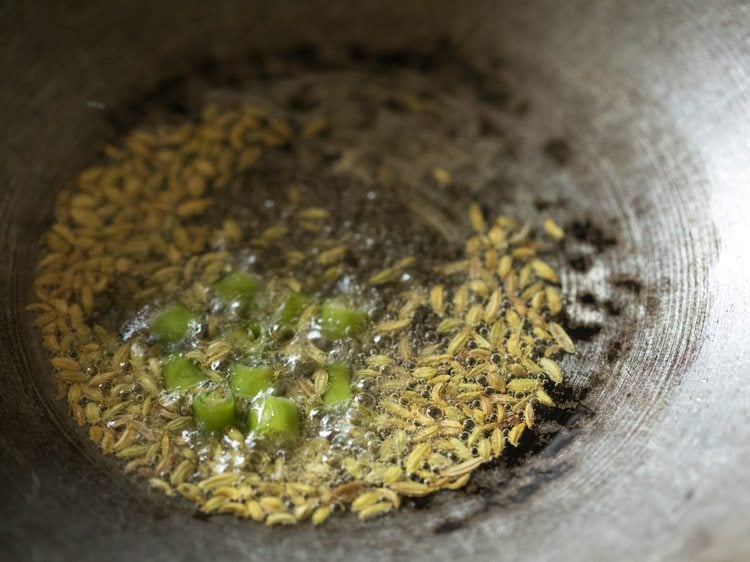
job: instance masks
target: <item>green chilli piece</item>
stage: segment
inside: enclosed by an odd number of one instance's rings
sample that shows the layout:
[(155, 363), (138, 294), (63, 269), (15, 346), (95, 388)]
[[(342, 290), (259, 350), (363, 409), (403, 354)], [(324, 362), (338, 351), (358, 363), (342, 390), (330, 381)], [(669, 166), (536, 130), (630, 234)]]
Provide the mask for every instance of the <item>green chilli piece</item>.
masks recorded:
[(267, 366), (252, 367), (235, 363), (229, 367), (229, 383), (236, 396), (242, 398), (252, 398), (263, 392), (271, 388), (274, 380), (274, 376), (273, 369)]
[(163, 367), (163, 377), (165, 389), (170, 392), (175, 391), (184, 392), (206, 379), (206, 377), (199, 367), (188, 358), (181, 355), (172, 355), (166, 362)]
[(268, 395), (254, 401), (248, 414), (248, 428), (260, 435), (271, 436), (279, 438), (297, 437), (301, 435), (301, 428), (299, 411), (295, 402), (287, 398)]
[(307, 295), (297, 292), (293, 292), (288, 295), (284, 303), (277, 311), (276, 318), (275, 334), (289, 340), (295, 334), (296, 322), (305, 308), (312, 299)]
[(283, 305), (279, 310), (277, 318), (279, 323), (283, 325), (290, 325), (294, 323), (312, 300), (312, 298), (304, 293), (296, 292), (292, 292), (287, 297)]
[(235, 418), (235, 400), (231, 391), (223, 386), (219, 386), (200, 392), (194, 397), (192, 405), (195, 420), (199, 428), (207, 432), (216, 433), (222, 432), (225, 427), (233, 423)]
[(322, 305), (320, 311), (321, 330), (324, 337), (330, 340), (335, 340), (342, 339), (346, 337), (355, 337), (364, 331), (369, 323), (369, 317), (367, 312), (355, 309), (348, 306), (337, 300), (327, 300)]
[(243, 271), (236, 271), (228, 274), (214, 284), (215, 289), (225, 300), (240, 300), (242, 304), (247, 305), (251, 303), (255, 297), (258, 291), (258, 283), (257, 279), (248, 273)]
[(199, 322), (198, 316), (182, 304), (178, 303), (172, 305), (157, 316), (151, 323), (151, 332), (161, 340), (167, 342), (177, 342), (185, 338), (190, 330), (191, 324)]
[(334, 363), (327, 366), (328, 378), (328, 383), (322, 399), (325, 406), (331, 406), (345, 401), (351, 398), (352, 393), (351, 389), (350, 374), (350, 370), (349, 366), (343, 363)]

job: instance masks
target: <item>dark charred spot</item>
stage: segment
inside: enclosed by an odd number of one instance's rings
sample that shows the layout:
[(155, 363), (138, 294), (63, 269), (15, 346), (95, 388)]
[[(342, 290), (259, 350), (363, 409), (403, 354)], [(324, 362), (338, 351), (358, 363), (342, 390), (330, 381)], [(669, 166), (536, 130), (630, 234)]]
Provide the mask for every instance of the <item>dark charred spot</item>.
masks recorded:
[(572, 156), (572, 151), (567, 141), (559, 138), (552, 138), (547, 140), (543, 148), (544, 154), (554, 161), (558, 166), (565, 166), (570, 160)]
[(477, 91), (479, 98), (484, 102), (503, 108), (507, 106), (510, 100), (511, 96), (504, 85), (493, 81), (486, 81), (481, 84)]
[(603, 305), (607, 313), (612, 316), (618, 316), (621, 314), (621, 310), (619, 306), (615, 304), (612, 300), (605, 300)]
[(541, 453), (542, 458), (549, 458), (553, 457), (561, 450), (571, 443), (576, 435), (576, 431), (560, 431), (547, 443)]
[(512, 112), (517, 116), (522, 117), (526, 115), (530, 112), (531, 107), (531, 103), (527, 100), (521, 100), (516, 106)]
[(433, 533), (438, 535), (443, 534), (448, 534), (461, 529), (466, 525), (465, 521), (458, 519), (448, 519), (433, 528)]
[(174, 119), (175, 116), (189, 116), (190, 111), (186, 104), (187, 79), (183, 76), (177, 76), (162, 80), (142, 96), (124, 107), (115, 107), (104, 112), (104, 117), (112, 129), (114, 134), (113, 138), (124, 134), (133, 128), (143, 118), (142, 107), (153, 107), (156, 114), (162, 113), (161, 117)]
[(504, 131), (492, 120), (488, 116), (484, 116), (479, 120), (478, 127), (479, 134), (483, 136), (499, 136), (504, 134)]
[(574, 340), (589, 341), (599, 334), (602, 328), (602, 326), (598, 324), (568, 324), (566, 328), (567, 332)]
[(590, 341), (601, 332), (602, 326), (597, 323), (582, 323), (575, 321), (567, 312), (563, 314), (562, 321), (566, 331), (574, 341)]
[(287, 99), (287, 105), (291, 110), (298, 111), (308, 111), (318, 106), (320, 101), (312, 90), (311, 85), (307, 84), (302, 84), (289, 95)]
[(421, 51), (405, 49), (397, 49), (378, 51), (371, 51), (358, 43), (349, 44), (348, 51), (350, 60), (357, 63), (370, 63), (381, 69), (402, 68), (411, 68), (424, 73), (430, 72), (436, 68), (442, 55), (443, 47), (441, 38), (435, 47)]
[(368, 59), (368, 55), (366, 50), (361, 44), (351, 43), (348, 48), (349, 57), (352, 61), (357, 62), (362, 62)]
[(576, 254), (568, 257), (568, 262), (572, 269), (576, 271), (581, 273), (585, 273), (590, 270), (593, 264), (593, 260), (590, 256), (582, 254)]
[(216, 74), (219, 67), (219, 63), (216, 57), (210, 55), (195, 62), (194, 67), (198, 74), (208, 79), (212, 79)]
[(433, 494), (428, 496), (408, 498), (404, 503), (409, 507), (416, 510), (422, 510), (427, 509), (431, 506), (433, 498)]
[(658, 297), (652, 294), (647, 296), (646, 303), (646, 308), (649, 314), (655, 314), (659, 307), (660, 302)]
[(474, 495), (480, 492), (481, 490), (479, 486), (474, 482), (469, 482), (471, 483), (467, 484), (464, 490), (467, 495)]
[(588, 293), (588, 292), (583, 294), (579, 297), (579, 301), (584, 304), (592, 305), (596, 305), (597, 302), (595, 297), (592, 293)]
[(392, 111), (399, 113), (403, 113), (407, 112), (407, 108), (404, 102), (399, 98), (395, 96), (388, 96), (384, 102), (384, 107)]
[(627, 277), (620, 277), (613, 280), (612, 283), (615, 287), (624, 289), (632, 293), (637, 296), (642, 292), (643, 286), (641, 281), (635, 278)]
[(210, 515), (204, 512), (200, 511), (196, 511), (192, 514), (192, 518), (197, 519), (195, 520), (206, 522), (210, 519)]
[(312, 66), (318, 65), (320, 61), (319, 48), (317, 45), (310, 43), (300, 43), (288, 51), (287, 56), (288, 59), (305, 65)]
[(374, 60), (379, 64), (385, 66), (407, 67), (411, 66), (415, 56), (412, 52), (406, 49), (397, 49), (395, 50), (385, 51), (378, 53), (373, 56)]
[(595, 247), (597, 251), (601, 252), (610, 247), (616, 245), (617, 241), (614, 237), (606, 235), (604, 231), (589, 219), (575, 220), (569, 225), (568, 230), (578, 241), (590, 244)]
[(622, 349), (622, 344), (617, 340), (611, 342), (608, 346), (607, 350), (607, 354), (606, 356), (609, 363), (613, 363), (620, 357)]

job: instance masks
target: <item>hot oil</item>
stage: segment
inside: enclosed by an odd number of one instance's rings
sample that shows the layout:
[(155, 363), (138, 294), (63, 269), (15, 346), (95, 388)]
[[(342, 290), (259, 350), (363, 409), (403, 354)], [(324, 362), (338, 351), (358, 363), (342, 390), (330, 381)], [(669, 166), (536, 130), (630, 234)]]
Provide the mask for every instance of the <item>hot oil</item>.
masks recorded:
[[(552, 305), (556, 275), (539, 257), (555, 251), (555, 241), (534, 237), (532, 225), (502, 215), (502, 207), (478, 206), (475, 201), (491, 202), (485, 173), (512, 144), (501, 132), (504, 115), (487, 96), (488, 84), (454, 80), (462, 65), (446, 60), (431, 73), (406, 67), (384, 68), (345, 64), (310, 69), (291, 61), (260, 77), (252, 69), (230, 89), (216, 88), (199, 75), (182, 81), (184, 117), (157, 112), (119, 146), (109, 147), (102, 167), (83, 172), (81, 186), (109, 204), (104, 230), (90, 232), (83, 218), (92, 217), (87, 198), (60, 198), (60, 222), (81, 237), (100, 236), (112, 255), (83, 262), (84, 279), (97, 278), (96, 299), (87, 321), (97, 325), (92, 343), (63, 340), (50, 348), (59, 354), (56, 366), (72, 371), (65, 347), (80, 346), (79, 358), (107, 376), (84, 381), (105, 394), (88, 393), (102, 404), (103, 421), (91, 416), (91, 436), (103, 450), (129, 458), (126, 467), (170, 494), (178, 493), (198, 503), (205, 512), (226, 511), (274, 524), (307, 519), (322, 523), (334, 506), (349, 505), (365, 519), (398, 507), (401, 495), (421, 497), (438, 490), (462, 487), (477, 467), (501, 456), (506, 445), (517, 448), (525, 431), (533, 429), (561, 376), (553, 360), (562, 344), (547, 329), (557, 313)], [(269, 363), (276, 373), (268, 394), (283, 395), (298, 405), (303, 433), (290, 439), (275, 439), (246, 428), (242, 414), (220, 434), (205, 433), (192, 419), (193, 395), (161, 390), (165, 358), (176, 352), (189, 356), (205, 375), (197, 390), (223, 384), (231, 362)], [(225, 336), (243, 317), (239, 304), (218, 298), (214, 284), (233, 270), (255, 275), (263, 291), (249, 311), (273, 343), (257, 357)], [(367, 329), (350, 337), (321, 337), (320, 302), (339, 297), (370, 315)], [(198, 316), (190, 332), (177, 342), (163, 342), (150, 333), (154, 316), (178, 300)], [(320, 404), (330, 363), (343, 361), (351, 370), (352, 398), (328, 408)], [(307, 294), (314, 301), (288, 334), (273, 322), (280, 303), (290, 290)], [(39, 310), (72, 311), (60, 305), (59, 296), (87, 303), (92, 289), (78, 286), (53, 288)], [(80, 382), (62, 383), (77, 419), (83, 420)], [(52, 236), (51, 250), (58, 251), (73, 238), (65, 230)], [(110, 231), (131, 234), (123, 246), (105, 236)], [(139, 208), (119, 208), (125, 200), (135, 200)]]
[[(346, 296), (377, 320), (394, 320), (399, 313), (392, 305), (393, 296), (405, 291), (421, 291), (433, 274), (434, 265), (461, 253), (461, 248), (445, 241), (427, 224), (420, 224), (392, 188), (369, 188), (360, 182), (321, 172), (296, 171), (290, 178), (291, 155), (282, 154), (272, 163), (263, 163), (233, 185), (225, 204), (217, 204), (216, 216), (235, 220), (248, 237), (247, 245), (240, 244), (234, 262), (236, 267), (257, 272), (264, 279), (287, 277), (300, 280), (313, 273), (306, 261), (289, 266), (281, 257), (286, 253), (309, 247), (316, 240), (325, 240), (326, 245), (346, 245), (341, 273), (330, 281), (303, 285), (305, 292), (320, 300), (333, 296)], [(220, 451), (197, 430), (187, 430), (184, 435), (200, 449), (199, 457), (217, 472), (245, 468), (254, 451), (284, 459), (288, 470), (302, 471), (311, 453), (305, 444), (317, 438), (325, 441), (312, 446), (313, 451), (325, 446), (321, 460), (334, 466), (346, 458), (366, 459), (378, 452), (386, 433), (374, 426), (373, 421), (384, 394), (370, 377), (352, 379), (354, 391), (351, 402), (330, 410), (319, 406), (306, 410), (302, 444), (291, 442), (282, 447), (249, 434), (242, 443), (226, 438)], [(300, 342), (310, 341), (325, 351), (330, 361), (345, 361), (356, 370), (365, 368), (367, 358), (378, 354), (399, 358), (403, 345), (400, 338), (387, 335), (373, 335), (342, 342), (326, 342), (320, 335), (319, 325), (312, 321), (304, 330), (299, 330), (287, 344), (291, 347)], [(422, 304), (407, 332), (410, 347), (420, 349), (436, 343), (438, 317)], [(291, 396), (299, 395), (294, 386), (301, 380), (310, 379), (313, 373), (299, 353), (292, 353), (279, 360), (282, 371), (276, 389)], [(374, 288), (367, 280), (389, 265), (397, 263), (406, 256), (416, 257), (414, 263), (394, 277), (394, 281)], [(318, 233), (301, 229), (295, 216), (301, 209), (316, 209), (326, 213), (325, 221), (317, 221)], [(252, 233), (261, 233), (270, 229), (284, 230), (286, 234), (269, 245), (254, 246)], [(400, 366), (413, 367), (413, 361), (399, 359)], [(389, 398), (399, 399), (395, 386), (387, 394)], [(309, 257), (313, 260), (322, 253), (315, 249)], [(388, 378), (391, 370), (383, 367), (382, 376)], [(216, 247), (226, 246), (225, 240), (216, 240)], [(425, 255), (426, 249), (440, 248), (437, 252)], [(334, 481), (345, 481), (345, 474), (339, 474)], [(445, 290), (453, 292), (449, 282)]]

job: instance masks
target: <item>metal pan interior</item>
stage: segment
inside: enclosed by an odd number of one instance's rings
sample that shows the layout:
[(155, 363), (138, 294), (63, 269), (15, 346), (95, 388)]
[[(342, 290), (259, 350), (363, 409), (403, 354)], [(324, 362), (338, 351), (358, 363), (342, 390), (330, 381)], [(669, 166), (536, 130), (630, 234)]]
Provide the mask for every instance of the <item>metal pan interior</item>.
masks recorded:
[[(738, 91), (737, 61), (747, 54), (737, 20), (690, 3), (669, 9), (633, 4), (572, 2), (552, 12), (535, 2), (523, 6), (482, 3), (467, 11), (449, 3), (356, 5), (311, 2), (303, 6), (262, 2), (251, 5), (95, 5), (73, 13), (48, 5), (9, 5), (1, 18), (9, 33), (0, 96), (7, 110), (1, 207), (3, 241), (2, 344), (4, 393), (0, 401), (3, 432), (2, 539), (14, 557), (38, 559), (149, 558), (157, 559), (260, 556), (290, 559), (400, 557), (567, 559), (577, 554), (606, 559), (647, 554), (665, 558), (740, 556), (750, 550), (744, 530), (750, 496), (739, 487), (746, 484), (748, 403), (738, 382), (749, 369), (741, 354), (747, 327), (746, 272), (739, 257), (745, 184), (750, 174), (739, 139), (748, 129), (745, 94), (717, 94)], [(227, 517), (195, 518), (192, 506), (164, 498), (122, 475), (113, 459), (102, 457), (51, 394), (47, 364), (25, 311), (40, 234), (49, 222), (56, 190), (70, 182), (103, 145), (150, 108), (183, 109), (206, 95), (223, 96), (240, 85), (255, 96), (285, 105), (301, 87), (339, 111), (341, 138), (331, 138), (335, 171), (363, 182), (397, 185), (404, 203), (449, 241), (455, 233), (438, 226), (457, 221), (454, 208), (422, 186), (435, 166), (447, 166), (483, 206), (526, 217), (550, 213), (571, 232), (563, 257), (564, 287), (572, 302), (569, 325), (580, 344), (578, 355), (566, 362), (576, 406), (556, 429), (556, 436), (532, 457), (480, 472), (468, 490), (443, 494), (371, 523), (340, 516), (322, 528), (270, 529)], [(405, 92), (428, 96), (441, 111), (438, 116), (405, 114), (398, 97)]]

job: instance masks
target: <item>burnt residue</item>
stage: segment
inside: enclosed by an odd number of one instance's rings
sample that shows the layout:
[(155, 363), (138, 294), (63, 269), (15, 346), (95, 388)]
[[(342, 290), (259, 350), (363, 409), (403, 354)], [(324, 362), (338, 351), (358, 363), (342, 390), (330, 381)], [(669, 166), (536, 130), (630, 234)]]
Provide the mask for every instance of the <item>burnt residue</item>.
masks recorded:
[(597, 303), (597, 300), (595, 296), (591, 293), (589, 292), (585, 292), (578, 297), (579, 302), (589, 305), (594, 305), (594, 307)]
[(567, 261), (571, 268), (576, 271), (580, 273), (585, 273), (589, 271), (593, 265), (593, 259), (591, 256), (584, 254), (575, 254), (567, 256)]
[(560, 462), (543, 462), (528, 469), (522, 474), (511, 471), (503, 481), (499, 482), (495, 481), (487, 486), (476, 484), (472, 493), (482, 499), (481, 504), (475, 509), (459, 517), (451, 517), (437, 524), (432, 530), (433, 534), (442, 535), (453, 533), (470, 525), (474, 520), (482, 518), (494, 510), (503, 509), (515, 504), (524, 504), (532, 496), (546, 485), (558, 479), (573, 467), (568, 463)]
[(550, 384), (545, 387), (559, 406), (552, 408), (538, 406), (540, 417), (546, 421), (534, 432), (525, 432), (518, 447), (507, 447), (501, 459), (494, 459), (483, 468), (475, 473), (469, 485), (454, 494), (478, 497), (483, 499), (479, 507), (460, 517), (452, 517), (436, 525), (432, 530), (435, 535), (449, 534), (460, 530), (475, 520), (496, 509), (502, 509), (511, 505), (524, 503), (547, 484), (561, 477), (573, 466), (556, 458), (559, 452), (570, 444), (595, 413), (582, 402), (590, 388), (567, 386), (555, 386)]
[(309, 67), (315, 67), (321, 64), (320, 47), (314, 43), (308, 42), (302, 42), (289, 49), (286, 54), (286, 58), (291, 61), (296, 62)]
[(505, 135), (505, 131), (488, 116), (483, 116), (479, 121), (478, 126), (478, 130), (480, 135), (485, 137), (490, 136), (501, 136)]
[(531, 102), (524, 99), (517, 103), (513, 109), (513, 114), (519, 117), (523, 117), (527, 115), (531, 110)]
[(561, 317), (561, 323), (574, 341), (589, 341), (596, 337), (602, 330), (602, 325), (598, 323), (592, 322), (587, 323), (581, 322), (574, 318), (566, 311), (564, 311)]
[(590, 218), (585, 217), (574, 220), (567, 225), (566, 231), (571, 235), (565, 238), (564, 253), (568, 266), (577, 273), (585, 274), (591, 270), (598, 255), (617, 245), (617, 237), (607, 233)]
[(407, 113), (409, 109), (405, 101), (401, 98), (397, 96), (393, 95), (387, 97), (384, 102), (384, 106), (385, 108), (397, 113)]
[(192, 518), (199, 521), (206, 522), (210, 520), (210, 514), (204, 512), (199, 510), (197, 510), (192, 514)]
[(620, 276), (615, 278), (611, 281), (613, 286), (615, 287), (624, 289), (636, 296), (640, 295), (643, 289), (643, 283), (637, 277), (629, 276)]
[(287, 106), (290, 110), (295, 111), (306, 112), (314, 109), (320, 105), (320, 99), (316, 94), (312, 84), (306, 83), (301, 83), (287, 98)]
[[(509, 109), (519, 116), (525, 114), (531, 109), (528, 99), (515, 100), (513, 90), (503, 76), (504, 63), (500, 60), (491, 60), (484, 70), (473, 61), (465, 58), (447, 36), (439, 36), (432, 42), (415, 49), (376, 50), (357, 43), (350, 44), (344, 53), (324, 53), (318, 44), (311, 42), (300, 43), (283, 52), (272, 55), (258, 50), (251, 50), (238, 58), (221, 59), (209, 54), (185, 61), (185, 67), (162, 81), (127, 105), (109, 108), (105, 115), (112, 128), (112, 133), (107, 140), (111, 142), (137, 125), (152, 122), (167, 122), (177, 116), (197, 118), (201, 105), (201, 93), (211, 90), (240, 91), (249, 83), (270, 82), (277, 78), (290, 79), (308, 71), (344, 70), (355, 68), (381, 73), (409, 69), (423, 74), (435, 73), (437, 86), (442, 89), (456, 83), (465, 83), (472, 86), (477, 99), (497, 109)], [(309, 112), (319, 107), (320, 98), (301, 83), (298, 89), (287, 95), (286, 106), (294, 112)], [(505, 132), (489, 118), (482, 118), (478, 125), (481, 136), (504, 136)], [(405, 108), (402, 100), (396, 96), (385, 101), (390, 110), (403, 112)], [(510, 155), (517, 147), (509, 144), (506, 151)], [(374, 115), (373, 111), (364, 108), (362, 115)]]
[(162, 121), (168, 121), (173, 120), (177, 117), (190, 117), (191, 113), (186, 101), (187, 97), (187, 78), (183, 76), (175, 76), (161, 81), (141, 97), (123, 107), (111, 108), (104, 112), (104, 117), (111, 129), (108, 140), (113, 140), (125, 134), (143, 120), (145, 112), (143, 108), (148, 108), (149, 114), (157, 114)]
[(208, 55), (195, 59), (193, 66), (195, 72), (205, 78), (210, 80), (217, 76), (220, 64), (217, 58), (212, 55)]
[(574, 239), (579, 242), (591, 245), (598, 252), (602, 252), (616, 245), (618, 240), (613, 236), (609, 235), (590, 218), (573, 220), (568, 226), (567, 231), (570, 232)]
[(540, 454), (542, 458), (551, 458), (555, 456), (563, 449), (569, 445), (574, 439), (576, 435), (580, 433), (580, 430), (574, 429), (565, 429), (555, 434), (550, 440)]
[(271, 79), (273, 74), (269, 67), (266, 58), (263, 54), (253, 50), (247, 53), (246, 59), (249, 67), (251, 67), (256, 77), (260, 81), (267, 81)]
[(538, 196), (533, 198), (532, 203), (537, 210), (541, 212), (547, 211), (551, 209), (558, 213), (560, 213), (569, 206), (569, 200), (565, 198), (557, 196), (558, 197), (540, 197)]
[(396, 68), (410, 68), (425, 73), (433, 71), (446, 59), (452, 45), (448, 37), (440, 36), (433, 45), (429, 46), (423, 50), (404, 49), (372, 50), (359, 43), (351, 43), (348, 47), (348, 53), (351, 61), (358, 64), (372, 64), (384, 70)]
[(607, 298), (602, 304), (607, 314), (611, 316), (620, 316), (622, 309), (613, 301)]
[(478, 99), (484, 102), (502, 109), (507, 108), (512, 98), (510, 87), (498, 77), (493, 74), (489, 74), (481, 72), (475, 72), (472, 77), (474, 86)]
[(239, 88), (246, 78), (247, 72), (244, 68), (244, 66), (228, 60), (219, 60), (215, 56), (210, 55), (197, 59), (193, 62), (193, 74), (198, 77), (207, 84), (211, 84), (213, 88), (224, 88), (230, 90)]
[(430, 72), (440, 63), (440, 53), (442, 42), (438, 40), (438, 46), (430, 50), (420, 52), (409, 49), (396, 49), (377, 51), (370, 50), (357, 43), (349, 44), (349, 57), (352, 61), (360, 64), (367, 63), (373, 64), (383, 69), (398, 68), (411, 68), (421, 72)]
[(430, 495), (426, 496), (418, 497), (413, 497), (405, 498), (403, 505), (408, 508), (416, 510), (422, 510), (430, 508), (432, 504), (434, 499), (434, 495)]
[[(564, 472), (563, 465), (558, 465), (549, 469), (535, 468), (530, 471), (526, 483), (516, 489), (514, 493), (508, 496), (508, 500), (513, 503), (522, 503), (526, 501), (545, 484), (553, 481), (559, 478)], [(504, 505), (498, 502), (496, 505)]]
[[(358, 43), (349, 44), (348, 51), (350, 60), (360, 65), (372, 65), (379, 71), (386, 71), (409, 68), (422, 73), (429, 73), (449, 64), (459, 73), (457, 80), (471, 85), (477, 98), (481, 101), (500, 109), (509, 109), (514, 96), (511, 86), (502, 78), (499, 68), (504, 64), (498, 59), (491, 61), (489, 70), (480, 69), (474, 62), (463, 57), (447, 37), (443, 36), (421, 50), (401, 49), (378, 51), (371, 50)], [(522, 100), (512, 109), (521, 116), (529, 112), (530, 106), (528, 101)]]
[(551, 138), (547, 140), (543, 146), (543, 153), (558, 165), (563, 166), (567, 165), (570, 161), (572, 157), (572, 150), (569, 144), (565, 139), (559, 138)]
[(511, 204), (515, 199), (515, 191), (512, 189), (514, 185), (514, 180), (501, 171), (488, 179), (483, 187), (486, 191), (491, 191), (498, 201), (503, 204)]
[(352, 60), (361, 64), (366, 63), (375, 64), (379, 69), (404, 68), (411, 68), (423, 73), (427, 73), (449, 64), (461, 74), (457, 78), (462, 82), (471, 84), (478, 99), (497, 108), (506, 109), (513, 98), (511, 88), (499, 74), (498, 67), (502, 66), (502, 60), (492, 60), (489, 71), (478, 68), (475, 62), (465, 58), (446, 36), (441, 36), (430, 46), (418, 51), (405, 49), (386, 51), (371, 51), (358, 44), (354, 44), (349, 47), (349, 53)]
[(435, 68), (436, 62), (436, 57), (434, 53), (430, 52), (417, 52), (406, 49), (399, 49), (378, 53), (374, 58), (377, 65), (384, 67), (394, 67), (413, 68), (421, 72), (429, 72)]
[(607, 347), (606, 358), (609, 363), (613, 363), (619, 359), (621, 355), (622, 351), (622, 343), (618, 340), (614, 340), (609, 343)]
[(360, 64), (367, 61), (369, 54), (367, 49), (362, 45), (358, 43), (351, 43), (348, 47), (348, 51), (351, 61), (355, 63)]
[[(544, 419), (548, 420), (554, 427), (547, 432), (549, 438), (562, 428), (571, 429), (580, 425), (595, 414), (584, 402), (591, 389), (589, 386), (567, 385), (555, 385), (547, 381), (544, 388), (554, 399), (556, 406), (550, 408), (539, 405), (539, 410), (543, 415)], [(545, 441), (541, 446), (547, 446)]]
[(439, 524), (433, 528), (433, 533), (438, 535), (445, 534), (449, 534), (459, 530), (466, 526), (467, 522), (465, 519), (449, 518)]
[(655, 315), (657, 313), (660, 306), (661, 302), (658, 296), (653, 293), (649, 293), (645, 300), (645, 305), (647, 313), (651, 315)]

